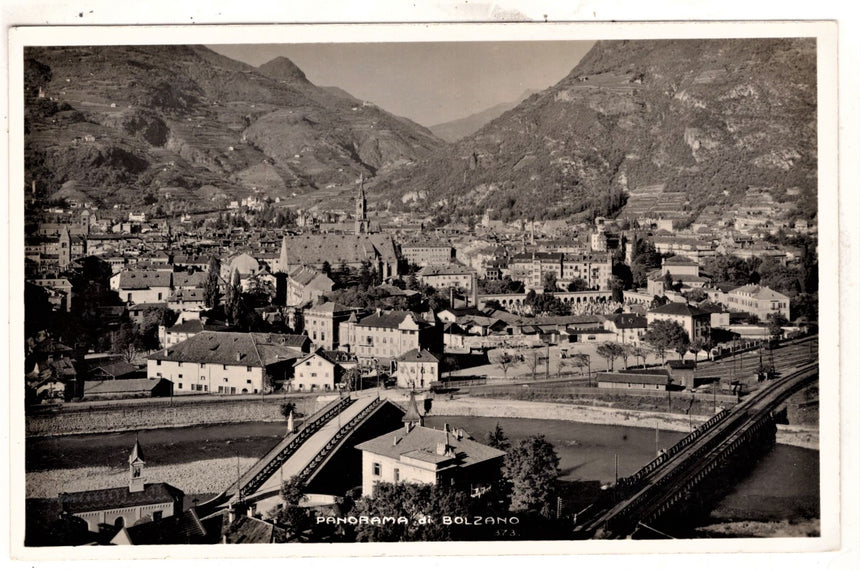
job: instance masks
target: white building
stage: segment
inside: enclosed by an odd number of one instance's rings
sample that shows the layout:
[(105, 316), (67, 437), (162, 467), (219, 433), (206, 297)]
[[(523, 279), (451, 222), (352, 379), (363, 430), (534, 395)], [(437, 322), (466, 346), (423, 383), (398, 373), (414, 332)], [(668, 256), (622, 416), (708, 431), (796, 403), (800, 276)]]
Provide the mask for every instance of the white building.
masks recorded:
[(291, 377), (293, 364), (302, 356), (301, 347), (292, 337), (298, 336), (259, 333), (213, 332), (201, 332), (175, 345), (152, 354), (147, 359), (148, 378), (166, 378), (173, 381), (175, 393), (187, 393), (254, 394), (270, 391), (274, 383)]

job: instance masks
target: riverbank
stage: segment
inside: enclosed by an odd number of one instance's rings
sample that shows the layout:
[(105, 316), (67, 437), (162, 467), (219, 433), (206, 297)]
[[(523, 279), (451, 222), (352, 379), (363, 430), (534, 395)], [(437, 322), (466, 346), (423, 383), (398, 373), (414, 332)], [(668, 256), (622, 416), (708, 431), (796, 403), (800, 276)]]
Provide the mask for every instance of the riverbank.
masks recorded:
[[(125, 432), (147, 429), (173, 428), (217, 424), (235, 424), (251, 422), (285, 422), (279, 408), (284, 399), (249, 400), (225, 400), (175, 405), (137, 407), (125, 405), (112, 409), (94, 409), (83, 412), (64, 411), (51, 415), (27, 417), (27, 437), (33, 437)], [(450, 399), (437, 395), (432, 401), (430, 414), (439, 415), (563, 420), (585, 423), (650, 428), (681, 432), (687, 432), (708, 420), (710, 416), (631, 410), (611, 407), (536, 401), (463, 396)], [(818, 450), (819, 446), (818, 428), (799, 425), (778, 425), (776, 443)], [(331, 399), (331, 394), (319, 398), (307, 397), (294, 400), (299, 414), (310, 414)], [(408, 392), (386, 391), (383, 395), (405, 407), (408, 402)]]
[[(195, 495), (221, 492), (237, 479), (237, 471), (243, 473), (258, 460), (254, 457), (232, 457), (165, 465), (146, 465), (146, 478), (148, 482), (166, 482), (183, 490), (186, 495)], [(56, 498), (60, 492), (75, 492), (127, 486), (128, 482), (128, 468), (94, 467), (28, 472), (26, 476), (26, 498)]]
[[(434, 415), (460, 416), (497, 417), (562, 420), (585, 423), (646, 428), (657, 428), (670, 431), (687, 432), (708, 420), (709, 416), (689, 416), (685, 414), (671, 414), (663, 412), (647, 412), (600, 407), (530, 401), (492, 399), (479, 397), (463, 397), (454, 399), (437, 398), (433, 401), (430, 413)], [(812, 427), (779, 425), (775, 441), (779, 444), (789, 445), (815, 450), (819, 449), (818, 430)], [(408, 402), (404, 400), (399, 404), (404, 405)]]

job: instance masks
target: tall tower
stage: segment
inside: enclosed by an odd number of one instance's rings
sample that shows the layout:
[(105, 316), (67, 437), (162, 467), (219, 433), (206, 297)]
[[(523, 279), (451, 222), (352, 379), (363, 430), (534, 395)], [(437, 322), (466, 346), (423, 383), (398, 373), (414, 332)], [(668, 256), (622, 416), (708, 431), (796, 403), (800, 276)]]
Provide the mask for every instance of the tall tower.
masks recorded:
[(356, 200), (355, 231), (356, 235), (364, 234), (368, 233), (368, 223), (366, 211), (366, 197), (363, 185), (364, 181), (363, 174), (361, 174), (358, 193)]
[(143, 471), (145, 464), (143, 452), (138, 440), (137, 439), (129, 457), (129, 478), (128, 482), (129, 488), (129, 492), (133, 493), (144, 491), (145, 485), (145, 480), (143, 476)]
[(58, 262), (60, 269), (64, 269), (70, 265), (71, 259), (71, 237), (67, 226), (64, 225), (60, 233), (59, 242), (59, 253)]

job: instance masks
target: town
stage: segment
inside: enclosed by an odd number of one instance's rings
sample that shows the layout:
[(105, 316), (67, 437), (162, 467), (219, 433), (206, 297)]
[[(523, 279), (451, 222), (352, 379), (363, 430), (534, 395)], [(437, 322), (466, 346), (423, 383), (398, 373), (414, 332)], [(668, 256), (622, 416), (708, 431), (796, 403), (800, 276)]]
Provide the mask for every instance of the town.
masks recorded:
[[(753, 509), (731, 492), (775, 443), (792, 445), (794, 472), (771, 465), (767, 478), (796, 477), (794, 505), (758, 516), (763, 536), (818, 534), (818, 230), (810, 182), (790, 169), (810, 166), (798, 155), (772, 152), (749, 163), (780, 171), (779, 183), (759, 185), (747, 169), (706, 178), (705, 154), (718, 146), (705, 131), (687, 127), (678, 143), (694, 164), (670, 183), (627, 183), (644, 168), (630, 150), (606, 189), (574, 150), (561, 159), (565, 177), (577, 169), (583, 181), (557, 183), (533, 174), (518, 188), (516, 173), (560, 152), (548, 147), (519, 157), (497, 186), (470, 180), (474, 193), (427, 200), (453, 191), (448, 179), (414, 193), (406, 190), (441, 172), (408, 170), (420, 162), (396, 150), (398, 171), (369, 165), (354, 141), (344, 154), (330, 158), (331, 138), (288, 147), (256, 128), (276, 116), (277, 128), (299, 138), (328, 119), (297, 106), (209, 99), (160, 83), (135, 103), (102, 98), (99, 80), (58, 79), (72, 61), (61, 48), (29, 63), (27, 103), (32, 112), (24, 213), (24, 343), (28, 546), (410, 541), (547, 540), (745, 536), (736, 527)], [(344, 112), (337, 128), (389, 133), (405, 127), (366, 101), (317, 90), (297, 67), (282, 58), (243, 72), (241, 97), (260, 96), (251, 87), (289, 84)], [(574, 75), (521, 105), (581, 97), (633, 98), (654, 76), (629, 71)], [(463, 184), (498, 156), (457, 149)], [(104, 138), (117, 124), (149, 154)], [(445, 144), (427, 131), (403, 137), (435, 149)], [(689, 85), (708, 85), (724, 76), (714, 70), (698, 73)], [(668, 104), (705, 108), (681, 90)], [(69, 163), (44, 150), (63, 139)], [(101, 122), (98, 127), (64, 102), (64, 96)], [(719, 100), (734, 100), (755, 92), (745, 85)], [(212, 146), (204, 151), (168, 138), (174, 136)], [(60, 183), (62, 170), (78, 170), (77, 179)], [(215, 75), (239, 63), (217, 60)], [(205, 47), (175, 52), (196, 59)], [(133, 74), (151, 65), (129, 60)], [(107, 162), (115, 179), (98, 177)], [(218, 128), (231, 130), (227, 146)]]

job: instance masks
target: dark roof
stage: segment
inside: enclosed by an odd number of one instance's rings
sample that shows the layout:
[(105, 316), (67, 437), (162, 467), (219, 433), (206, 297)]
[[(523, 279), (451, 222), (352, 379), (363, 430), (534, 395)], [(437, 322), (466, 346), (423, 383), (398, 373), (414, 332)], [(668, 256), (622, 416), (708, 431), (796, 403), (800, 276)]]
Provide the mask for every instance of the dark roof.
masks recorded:
[(401, 362), (434, 362), (438, 363), (439, 359), (427, 350), (411, 349), (400, 356), (397, 360)]
[(374, 313), (361, 319), (358, 324), (362, 326), (381, 328), (389, 328), (396, 329), (410, 315), (420, 327), (423, 323), (418, 316), (408, 311), (387, 311), (389, 312)]
[(130, 543), (134, 545), (180, 544), (189, 544), (206, 542), (207, 532), (193, 508), (182, 513), (155, 521), (151, 521), (128, 527), (124, 529)]
[(647, 328), (647, 318), (637, 314), (631, 313), (622, 313), (608, 317), (615, 325), (615, 326), (620, 329)]
[(227, 544), (266, 544), (276, 542), (283, 542), (286, 537), (286, 531), (271, 523), (255, 518), (243, 516), (239, 516), (233, 522), (228, 524), (224, 530), (223, 535)]
[(685, 316), (690, 316), (694, 317), (701, 316), (705, 316), (711, 314), (706, 311), (701, 310), (694, 306), (683, 303), (669, 303), (667, 304), (651, 310), (649, 312), (653, 314), (659, 314)]
[(115, 361), (102, 364), (99, 365), (90, 370), (90, 374), (92, 374), (100, 371), (105, 375), (116, 377), (120, 377), (136, 373), (140, 371), (138, 367), (124, 361)]
[(669, 378), (661, 374), (631, 374), (628, 372), (620, 373), (597, 373), (597, 382), (626, 383), (664, 385), (669, 383)]
[(680, 265), (694, 265), (698, 266), (697, 262), (689, 258), (690, 257), (676, 255), (672, 257), (668, 258), (663, 261), (663, 266)]
[(251, 333), (206, 331), (199, 333), (192, 337), (173, 346), (149, 355), (147, 360), (163, 360), (181, 362), (212, 363), (227, 365), (260, 367), (297, 356), (298, 348), (308, 341), (308, 337), (304, 335), (285, 335), (261, 333)]
[(64, 510), (73, 514), (89, 512), (115, 508), (166, 503), (182, 500), (184, 492), (166, 483), (145, 484), (143, 492), (130, 492), (128, 486), (63, 494), (62, 498)]
[(120, 273), (119, 286), (120, 289), (147, 289), (151, 287), (171, 287), (173, 273), (164, 271), (128, 270)]
[(170, 380), (159, 378), (129, 378), (127, 379), (119, 379), (97, 380), (85, 381), (84, 392), (87, 395), (111, 394), (116, 393), (135, 393), (152, 392), (161, 382)]
[[(504, 456), (504, 452), (478, 442), (468, 437), (458, 439), (454, 433), (446, 433), (445, 431), (421, 426), (417, 426), (408, 431), (400, 429), (362, 443), (356, 446), (357, 449), (397, 459), (404, 455), (425, 461), (436, 463), (444, 459), (453, 459), (454, 464), (465, 467)], [(450, 445), (453, 455), (449, 457), (438, 454), (437, 449), (440, 443)]]

